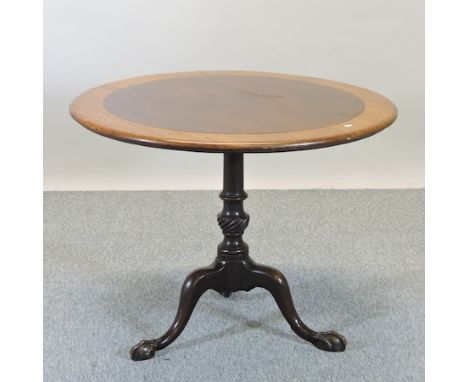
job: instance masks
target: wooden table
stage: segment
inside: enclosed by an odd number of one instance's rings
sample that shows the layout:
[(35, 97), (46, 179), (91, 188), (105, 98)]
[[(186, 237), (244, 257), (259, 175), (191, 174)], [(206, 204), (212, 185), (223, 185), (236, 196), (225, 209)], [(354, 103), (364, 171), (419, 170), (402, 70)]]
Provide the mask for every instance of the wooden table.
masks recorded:
[(74, 100), (70, 107), (71, 114), (77, 122), (98, 134), (125, 142), (153, 147), (204, 152), (224, 153), (224, 183), (220, 197), (224, 203), (223, 209), (218, 215), (218, 223), (225, 237), (218, 247), (216, 260), (210, 266), (193, 271), (183, 283), (178, 310), (174, 321), (166, 333), (157, 339), (141, 341), (131, 349), (131, 358), (137, 361), (152, 358), (156, 352), (172, 343), (184, 329), (198, 300), (206, 290), (212, 289), (227, 297), (233, 292), (261, 287), (266, 289), (273, 295), (279, 308), (295, 333), (321, 350), (337, 352), (345, 351), (346, 339), (335, 331), (315, 332), (302, 322), (295, 309), (288, 284), (283, 274), (276, 269), (255, 263), (249, 256), (248, 246), (241, 237), (249, 222), (249, 215), (243, 210), (243, 200), (247, 199), (243, 179), (243, 153), (268, 153), (319, 148), (355, 141), (372, 135), (387, 127), (395, 120), (397, 113), (395, 106), (386, 98), (368, 90), (337, 82), (306, 77), (258, 72), (188, 72), (145, 76), (118, 81), (89, 90)]

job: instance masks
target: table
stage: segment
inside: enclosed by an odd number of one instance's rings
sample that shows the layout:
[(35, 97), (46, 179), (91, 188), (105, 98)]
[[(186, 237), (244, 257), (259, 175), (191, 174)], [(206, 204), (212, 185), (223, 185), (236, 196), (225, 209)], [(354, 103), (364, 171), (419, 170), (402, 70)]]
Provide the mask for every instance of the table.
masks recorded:
[(346, 341), (344, 336), (334, 331), (317, 332), (305, 325), (296, 311), (287, 280), (281, 272), (271, 267), (258, 264), (250, 258), (248, 245), (243, 241), (242, 236), (249, 223), (249, 215), (243, 210), (243, 202), (247, 197), (244, 187), (243, 170), (243, 153), (269, 153), (320, 148), (355, 141), (372, 135), (384, 129), (396, 119), (397, 113), (395, 106), (386, 98), (372, 91), (339, 82), (292, 75), (258, 72), (214, 71), (209, 72), (187, 72), (144, 76), (115, 82), (91, 89), (74, 100), (70, 107), (71, 116), (83, 126), (98, 134), (121, 141), (151, 147), (202, 152), (223, 153), (224, 163), (222, 199), (223, 208), (216, 218), (225, 238), (217, 247), (217, 256), (210, 266), (198, 269), (189, 274), (183, 284), (176, 316), (170, 328), (160, 338), (141, 341), (130, 349), (131, 358), (136, 361), (152, 358), (156, 352), (171, 344), (183, 331), (197, 302), (205, 291), (212, 289), (227, 297), (233, 292), (261, 287), (272, 294), (282, 314), (296, 334), (319, 349), (332, 352), (345, 351)]

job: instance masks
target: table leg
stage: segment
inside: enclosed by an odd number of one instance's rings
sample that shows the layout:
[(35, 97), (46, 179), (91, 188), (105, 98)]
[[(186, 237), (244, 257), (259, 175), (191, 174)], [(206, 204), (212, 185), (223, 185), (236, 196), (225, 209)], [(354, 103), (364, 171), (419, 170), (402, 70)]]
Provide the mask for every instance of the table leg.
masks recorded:
[(180, 296), (178, 311), (174, 320), (171, 326), (166, 333), (157, 339), (151, 340), (144, 340), (131, 348), (131, 358), (136, 361), (145, 360), (153, 357), (156, 351), (164, 348), (171, 344), (182, 332), (186, 325), (191, 315), (194, 308), (202, 294), (209, 289), (212, 289), (219, 282), (220, 272), (221, 268), (214, 264), (213, 266), (196, 270), (187, 276), (183, 284)]

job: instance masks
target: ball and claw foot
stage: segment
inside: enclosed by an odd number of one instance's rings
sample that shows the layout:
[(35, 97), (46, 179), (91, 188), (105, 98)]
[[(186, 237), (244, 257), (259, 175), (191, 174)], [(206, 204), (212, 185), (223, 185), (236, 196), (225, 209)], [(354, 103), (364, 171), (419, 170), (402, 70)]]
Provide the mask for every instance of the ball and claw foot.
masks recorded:
[(130, 351), (131, 359), (134, 361), (141, 361), (149, 359), (153, 357), (154, 357), (156, 349), (155, 349), (153, 341), (145, 340), (143, 340), (133, 347), (132, 347)]
[(314, 339), (310, 341), (314, 346), (321, 350), (331, 352), (342, 352), (345, 350), (347, 341), (345, 337), (339, 333), (332, 331), (319, 333), (318, 332), (318, 336)]

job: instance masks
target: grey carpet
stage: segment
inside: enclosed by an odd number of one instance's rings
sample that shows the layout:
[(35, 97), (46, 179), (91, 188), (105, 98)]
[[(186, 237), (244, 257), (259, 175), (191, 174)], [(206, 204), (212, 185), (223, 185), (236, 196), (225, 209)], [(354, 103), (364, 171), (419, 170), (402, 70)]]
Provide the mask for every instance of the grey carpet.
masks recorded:
[(338, 354), (322, 352), (295, 336), (282, 316), (268, 292), (261, 289), (236, 293), (227, 300), (211, 290), (201, 298), (187, 327), (177, 341), (148, 361), (132, 362), (128, 355), (129, 347), (144, 338), (153, 338), (163, 333), (172, 322), (177, 306), (180, 286), (187, 273), (197, 266), (208, 265), (214, 258), (221, 235), (215, 219), (222, 205), (215, 191), (178, 192), (46, 192), (44, 198), (44, 381), (424, 381), (424, 190), (315, 190), (310, 191), (251, 191), (245, 205), (252, 218), (245, 235), (254, 260), (280, 268), (288, 278), (298, 312), (307, 324), (317, 330), (336, 329), (348, 338), (347, 351)]

